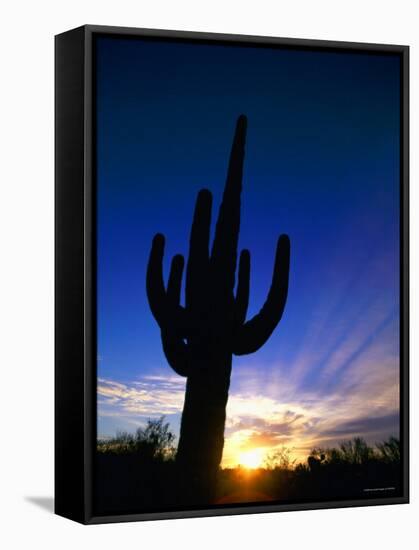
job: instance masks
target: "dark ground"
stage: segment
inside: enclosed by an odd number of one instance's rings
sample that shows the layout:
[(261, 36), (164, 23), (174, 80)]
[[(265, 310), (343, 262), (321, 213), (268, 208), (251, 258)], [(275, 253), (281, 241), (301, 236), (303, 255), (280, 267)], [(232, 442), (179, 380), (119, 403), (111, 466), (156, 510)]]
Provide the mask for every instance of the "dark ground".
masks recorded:
[(220, 469), (213, 502), (182, 501), (182, 497), (190, 488), (180, 487), (178, 472), (173, 458), (134, 452), (98, 452), (96, 456), (95, 503), (95, 513), (99, 515), (126, 513), (159, 512), (174, 509), (252, 503), (290, 503), (387, 497), (395, 497), (401, 495), (401, 473), (398, 441), (392, 438), (380, 448), (369, 449), (360, 438), (342, 444), (339, 449), (314, 450), (305, 464), (299, 464), (295, 467), (274, 466), (252, 470), (240, 467), (229, 469)]

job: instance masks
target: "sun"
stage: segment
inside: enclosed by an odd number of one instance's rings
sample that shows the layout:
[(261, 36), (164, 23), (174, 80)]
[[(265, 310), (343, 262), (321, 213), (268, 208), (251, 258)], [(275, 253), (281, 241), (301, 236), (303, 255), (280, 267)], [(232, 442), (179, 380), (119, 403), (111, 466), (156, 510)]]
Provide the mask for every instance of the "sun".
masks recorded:
[(238, 458), (238, 463), (246, 468), (251, 469), (255, 469), (261, 467), (263, 462), (264, 456), (264, 449), (255, 448), (241, 453)]

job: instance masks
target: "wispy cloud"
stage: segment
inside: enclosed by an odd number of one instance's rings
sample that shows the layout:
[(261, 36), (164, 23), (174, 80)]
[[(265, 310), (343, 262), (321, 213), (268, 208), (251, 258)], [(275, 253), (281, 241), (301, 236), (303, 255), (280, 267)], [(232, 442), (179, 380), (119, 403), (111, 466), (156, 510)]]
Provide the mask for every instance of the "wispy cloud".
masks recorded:
[(102, 405), (100, 409), (100, 414), (106, 413), (106, 409), (111, 409), (112, 414), (124, 413), (144, 415), (157, 415), (172, 414), (177, 412), (182, 409), (183, 404), (184, 384), (182, 379), (155, 377), (144, 377), (144, 379), (137, 381), (133, 381), (130, 385), (102, 378), (98, 380), (98, 396)]

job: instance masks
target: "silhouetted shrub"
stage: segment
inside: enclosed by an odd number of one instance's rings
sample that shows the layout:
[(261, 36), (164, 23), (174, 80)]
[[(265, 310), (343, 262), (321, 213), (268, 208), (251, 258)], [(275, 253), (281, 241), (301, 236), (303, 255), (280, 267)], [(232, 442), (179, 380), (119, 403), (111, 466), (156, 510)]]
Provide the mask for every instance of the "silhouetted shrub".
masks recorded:
[(390, 437), (386, 442), (376, 444), (382, 460), (388, 463), (399, 462), (400, 460), (400, 441), (394, 437)]
[(98, 453), (103, 453), (119, 455), (135, 454), (144, 459), (153, 460), (169, 460), (174, 458), (175, 450), (174, 444), (175, 438), (174, 434), (169, 430), (169, 423), (164, 423), (164, 416), (159, 419), (152, 420), (148, 419), (146, 428), (138, 428), (134, 435), (127, 432), (118, 432), (116, 437), (106, 440), (99, 441), (97, 447)]
[(295, 465), (296, 459), (292, 460), (291, 456), (292, 450), (289, 448), (283, 446), (267, 454), (263, 464), (266, 469), (271, 470), (277, 469), (288, 470), (292, 469)]

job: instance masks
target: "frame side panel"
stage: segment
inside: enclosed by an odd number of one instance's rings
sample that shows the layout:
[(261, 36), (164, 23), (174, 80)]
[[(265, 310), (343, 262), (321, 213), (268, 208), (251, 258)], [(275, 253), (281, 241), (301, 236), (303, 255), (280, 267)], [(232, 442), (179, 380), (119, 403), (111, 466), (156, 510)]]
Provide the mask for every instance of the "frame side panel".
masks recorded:
[(84, 523), (84, 308), (84, 83), (84, 27), (60, 35), (55, 38), (55, 513)]
[(409, 167), (410, 149), (410, 126), (409, 121), (410, 103), (410, 80), (409, 47), (405, 47), (402, 58), (402, 115), (401, 138), (401, 164), (402, 168), (401, 175), (401, 202), (400, 206), (402, 215), (401, 238), (401, 291), (400, 296), (401, 314), (401, 361), (401, 400), (400, 407), (402, 422), (403, 454), (402, 458), (403, 472), (403, 491), (406, 502), (410, 502), (410, 384), (409, 380), (410, 372), (410, 354), (409, 350), (410, 340), (410, 303), (409, 299), (410, 287), (410, 270), (409, 249), (410, 245), (409, 228), (410, 213), (409, 208), (409, 187), (410, 171)]

